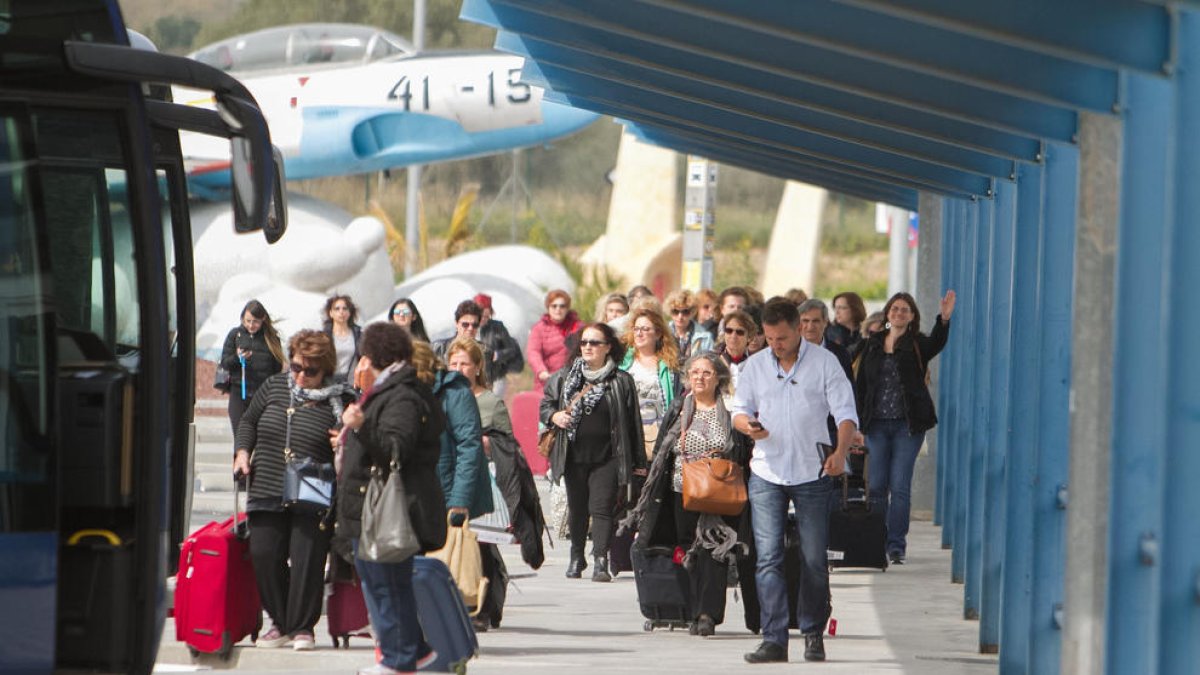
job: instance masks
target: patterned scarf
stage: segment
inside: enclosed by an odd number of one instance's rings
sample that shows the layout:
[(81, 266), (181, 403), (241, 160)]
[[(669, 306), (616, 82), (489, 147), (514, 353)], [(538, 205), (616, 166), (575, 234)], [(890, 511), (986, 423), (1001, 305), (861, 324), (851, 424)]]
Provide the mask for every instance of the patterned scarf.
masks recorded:
[(335, 425), (340, 422), (344, 408), (342, 395), (353, 392), (352, 386), (345, 383), (336, 383), (320, 389), (303, 389), (297, 385), (294, 374), (289, 371), (288, 376), (289, 387), (293, 400), (301, 402), (318, 402), (328, 400), (333, 410), (336, 420)]
[(616, 368), (615, 362), (608, 358), (602, 367), (594, 371), (587, 368), (584, 358), (577, 358), (566, 375), (563, 387), (562, 403), (570, 402), (583, 387), (588, 384), (592, 385), (588, 391), (571, 405), (568, 411), (571, 419), (567, 434), (569, 440), (574, 441), (576, 432), (583, 415), (590, 414), (603, 396)]

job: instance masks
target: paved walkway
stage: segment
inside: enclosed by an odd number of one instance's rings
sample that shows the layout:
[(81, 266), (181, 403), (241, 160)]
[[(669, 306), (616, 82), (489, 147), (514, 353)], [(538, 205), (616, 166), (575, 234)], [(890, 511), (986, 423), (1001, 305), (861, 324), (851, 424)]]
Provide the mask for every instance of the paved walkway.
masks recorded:
[[(939, 530), (928, 523), (914, 523), (910, 537), (908, 564), (888, 571), (835, 571), (832, 576), (834, 617), (838, 622), (837, 636), (826, 638), (827, 663), (809, 665), (802, 660), (802, 638), (794, 631), (789, 665), (750, 666), (742, 661), (742, 653), (755, 649), (759, 638), (744, 629), (741, 605), (730, 590), (726, 622), (709, 639), (691, 636), (685, 631), (644, 633), (632, 575), (622, 574), (609, 585), (563, 578), (567, 553), (563, 543), (547, 551), (547, 562), (535, 573), (521, 563), (517, 547), (502, 547), (511, 574), (518, 577), (511, 584), (502, 627), (480, 635), (480, 655), (468, 665), (470, 673), (681, 673), (778, 672), (786, 668), (821, 668), (823, 672), (952, 674), (997, 672), (997, 658), (977, 654), (978, 622), (962, 620), (962, 587), (949, 582), (949, 552), (941, 550)], [(357, 667), (373, 662), (373, 647), (366, 639), (352, 640), (350, 650), (333, 650), (323, 623), (317, 626), (318, 650), (312, 653), (238, 648), (234, 668), (245, 673), (353, 673)], [(212, 489), (196, 496), (193, 527), (220, 515), (231, 501), (229, 493)], [(168, 621), (159, 658), (161, 673), (189, 664), (188, 652), (174, 640), (174, 626)]]

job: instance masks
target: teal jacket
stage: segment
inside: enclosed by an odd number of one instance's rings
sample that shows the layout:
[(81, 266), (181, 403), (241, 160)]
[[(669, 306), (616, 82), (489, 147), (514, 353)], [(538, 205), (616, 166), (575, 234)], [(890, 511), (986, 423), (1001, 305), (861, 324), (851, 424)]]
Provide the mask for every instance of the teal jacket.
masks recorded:
[[(660, 359), (658, 363), (658, 377), (663, 396), (664, 412), (682, 392), (682, 379), (677, 371), (670, 370), (666, 363)], [(628, 372), (634, 362), (635, 348), (629, 348), (619, 366), (621, 370)]]
[(482, 447), (482, 430), (478, 407), (469, 382), (457, 371), (438, 371), (433, 386), (433, 393), (441, 404), (446, 418), (446, 427), (440, 438), (441, 450), (437, 466), (437, 471), (448, 508), (468, 507), (471, 519), (492, 512), (494, 508), (487, 461)]

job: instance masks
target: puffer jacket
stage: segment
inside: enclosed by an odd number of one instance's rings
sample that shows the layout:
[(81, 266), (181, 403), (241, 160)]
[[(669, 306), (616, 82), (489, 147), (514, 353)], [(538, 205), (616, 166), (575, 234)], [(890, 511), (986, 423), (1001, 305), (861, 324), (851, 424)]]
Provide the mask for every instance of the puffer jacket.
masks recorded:
[(470, 385), (466, 378), (456, 371), (438, 370), (432, 390), (440, 404), (446, 420), (446, 427), (441, 436), (441, 450), (437, 465), (437, 471), (448, 508), (467, 507), (472, 518), (493, 512), (494, 507), (487, 463), (482, 444), (482, 429), (478, 407)]
[(542, 394), (544, 383), (538, 378), (542, 372), (555, 373), (567, 363), (570, 357), (566, 342), (568, 337), (577, 331), (582, 325), (576, 313), (571, 310), (562, 323), (554, 323), (546, 313), (531, 329), (526, 349), (526, 359), (534, 375), (534, 391)]
[[(633, 471), (647, 467), (636, 386), (631, 375), (619, 369), (615, 369), (604, 394), (613, 421), (611, 442), (618, 461), (618, 485), (627, 487), (633, 485)], [(554, 424), (549, 420), (556, 412), (566, 409), (569, 400), (564, 398), (563, 385), (568, 368), (562, 368), (547, 381), (539, 411), (539, 419), (548, 429)], [(564, 474), (569, 448), (568, 434), (560, 429), (556, 436), (550, 459), (551, 466), (555, 481), (559, 481)], [(631, 500), (637, 495), (627, 495), (627, 499)]]
[(230, 330), (225, 340), (219, 365), (226, 369), (230, 374), (230, 394), (240, 396), (243, 371), (237, 352), (239, 343), (245, 348), (249, 348), (252, 353), (246, 361), (245, 374), (247, 389), (246, 401), (249, 401), (262, 384), (271, 376), (280, 373), (284, 365), (270, 352), (263, 329), (253, 334), (239, 326)]
[[(404, 366), (369, 393), (363, 404), (364, 422), (359, 431), (345, 434), (342, 472), (338, 482), (336, 539), (344, 543), (358, 538), (361, 531), (361, 512), (372, 465), (387, 469), (394, 451), (399, 457), (404, 485), (412, 503), (410, 516), (425, 550), (435, 550), (444, 545), (446, 530), (446, 506), (437, 474), (437, 465), (441, 450), (440, 436), (445, 427), (444, 415), (429, 387), (418, 380), (412, 366)], [(335, 544), (335, 549), (348, 552), (349, 546)]]

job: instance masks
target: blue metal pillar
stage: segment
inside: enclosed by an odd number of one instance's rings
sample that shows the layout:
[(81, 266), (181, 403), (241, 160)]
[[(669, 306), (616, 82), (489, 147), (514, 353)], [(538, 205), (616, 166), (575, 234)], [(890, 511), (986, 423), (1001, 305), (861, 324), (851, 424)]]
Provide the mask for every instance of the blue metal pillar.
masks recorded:
[[(1195, 357), (1184, 351), (1169, 363), (1167, 352), (1165, 266), (1175, 177), (1170, 165), (1176, 147), (1174, 129), (1174, 86), (1170, 81), (1128, 73), (1125, 77), (1127, 100), (1124, 118), (1121, 209), (1118, 242), (1114, 319), (1112, 435), (1108, 559), (1106, 670), (1116, 675), (1159, 672), (1158, 644), (1161, 631), (1160, 597), (1162, 589), (1163, 491), (1166, 474), (1166, 443), (1167, 371), (1179, 361)], [(1189, 443), (1194, 453), (1195, 439)]]
[(1037, 379), (1040, 367), (1039, 274), (1042, 231), (1043, 167), (1023, 166), (1018, 169), (1017, 207), (1014, 248), (1014, 268), (1011, 283), (1013, 298), (1010, 376), (1010, 402), (1006, 427), (1008, 453), (1005, 466), (1006, 513), (1001, 630), (1000, 671), (1002, 675), (1027, 673), (1030, 656), (1029, 616), (1032, 602), (1032, 569), (1033, 493), (1036, 476), (1036, 433), (1039, 410)]
[[(938, 455), (936, 463), (936, 493), (934, 511), (934, 525), (943, 526), (941, 537), (943, 549), (947, 544), (946, 514), (947, 482), (945, 478), (946, 468), (949, 460), (946, 451), (940, 450), (945, 447), (946, 431), (949, 418), (952, 414), (947, 407), (949, 403), (948, 390), (951, 386), (951, 367), (948, 358), (943, 357), (939, 378), (937, 409), (943, 422), (935, 431), (938, 435)], [(953, 200), (942, 199), (941, 258), (941, 289), (951, 288), (953, 276), (952, 267), (954, 263), (953, 236), (956, 229), (952, 214), (954, 210)]]
[(1069, 395), (1070, 391), (1076, 214), (1078, 197), (1079, 153), (1076, 147), (1050, 144), (1046, 152), (1039, 318), (1041, 329), (1041, 359), (1038, 382), (1040, 415), (1038, 419), (1037, 470), (1033, 506), (1033, 558), (1030, 673), (1058, 673), (1060, 665), (1068, 462), (1069, 458)]
[[(943, 515), (942, 549), (952, 549), (956, 540), (958, 504), (962, 494), (957, 477), (960, 464), (961, 449), (957, 441), (957, 429), (960, 422), (961, 360), (963, 337), (952, 330), (945, 350), (947, 359), (944, 363), (944, 386), (940, 387), (941, 415), (945, 422), (940, 428), (939, 447), (939, 464), (944, 464), (942, 471), (942, 494), (944, 498)], [(946, 278), (943, 287), (947, 289), (960, 287), (964, 235), (966, 228), (964, 220), (965, 202), (955, 199), (946, 199), (947, 209), (947, 223), (942, 230), (949, 238), (946, 247), (948, 258), (943, 267)]]
[(985, 469), (989, 436), (991, 353), (990, 328), (991, 320), (990, 293), (993, 202), (980, 200), (975, 204), (976, 220), (976, 250), (971, 262), (974, 266), (973, 315), (974, 329), (970, 365), (973, 372), (972, 422), (967, 432), (970, 454), (969, 493), (964, 600), (964, 618), (979, 619), (982, 575), (982, 557), (985, 523), (984, 515), (985, 493)]
[[(1194, 349), (1196, 335), (1200, 334), (1200, 319), (1190, 303), (1200, 285), (1200, 192), (1194, 189), (1177, 189), (1175, 194), (1174, 229), (1169, 245), (1172, 258), (1167, 305), (1172, 309), (1167, 330), (1169, 354), (1174, 355), (1168, 373), (1167, 441), (1165, 445), (1167, 467), (1165, 487), (1162, 588), (1161, 637), (1158, 647), (1161, 673), (1191, 673), (1200, 659), (1200, 570), (1200, 492), (1195, 481), (1200, 474), (1200, 452), (1196, 452), (1200, 431), (1200, 359), (1181, 356)], [(1177, 148), (1175, 172), (1177, 186), (1194, 185), (1200, 170), (1200, 12), (1183, 12), (1180, 21), (1181, 44), (1175, 116)]]
[[(975, 266), (978, 262), (978, 202), (972, 201), (966, 205), (964, 216), (964, 232), (961, 257), (962, 265), (961, 281), (963, 292), (962, 338), (958, 345), (960, 355), (958, 407), (959, 411), (954, 440), (959, 460), (956, 467), (958, 486), (954, 535), (951, 563), (952, 582), (965, 583), (967, 572), (968, 529), (970, 504), (975, 495), (971, 483), (971, 430), (975, 421), (974, 399), (978, 390), (975, 381), (973, 351), (977, 348), (975, 333), (977, 302)], [(965, 603), (964, 614), (969, 612), (970, 603)]]
[(1008, 454), (1007, 431), (1009, 395), (1012, 312), (1013, 247), (1015, 223), (1016, 185), (1007, 181), (998, 181), (994, 207), (992, 238), (990, 344), (989, 432), (986, 443), (984, 506), (984, 536), (982, 552), (982, 584), (981, 588), (979, 648), (982, 653), (997, 653), (1000, 645), (1001, 583), (1003, 563), (1005, 516), (1005, 460)]

